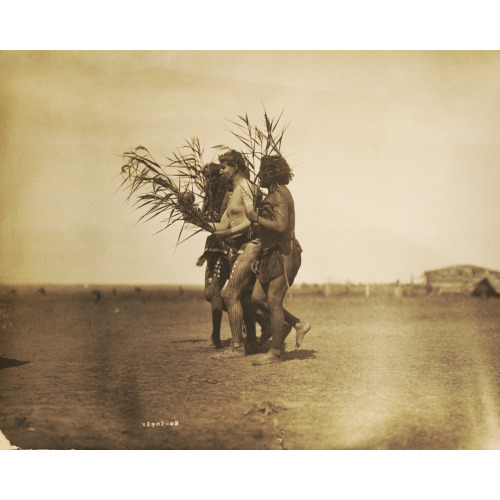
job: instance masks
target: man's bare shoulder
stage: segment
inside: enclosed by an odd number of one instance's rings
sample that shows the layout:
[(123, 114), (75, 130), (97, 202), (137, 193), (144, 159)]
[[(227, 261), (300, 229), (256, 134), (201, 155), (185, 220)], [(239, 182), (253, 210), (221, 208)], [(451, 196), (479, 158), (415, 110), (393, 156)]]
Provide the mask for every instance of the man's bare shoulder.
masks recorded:
[(255, 186), (247, 179), (242, 179), (242, 180), (238, 182), (236, 189), (242, 196), (246, 195), (248, 196), (252, 196), (255, 192)]
[(250, 180), (246, 178), (244, 179), (243, 179), (242, 183), (245, 187), (247, 189), (253, 192), (257, 189), (256, 188), (255, 184), (250, 181)]

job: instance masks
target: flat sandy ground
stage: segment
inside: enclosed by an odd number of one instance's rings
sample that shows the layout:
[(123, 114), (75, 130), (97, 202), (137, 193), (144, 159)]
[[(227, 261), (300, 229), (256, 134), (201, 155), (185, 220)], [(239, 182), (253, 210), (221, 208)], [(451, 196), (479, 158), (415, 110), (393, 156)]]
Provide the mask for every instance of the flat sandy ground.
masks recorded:
[[(288, 339), (286, 361), (279, 365), (252, 366), (253, 357), (224, 361), (210, 359), (215, 350), (210, 343), (210, 310), (200, 291), (156, 288), (118, 288), (115, 295), (110, 287), (100, 289), (104, 300), (94, 304), (90, 289), (48, 289), (44, 295), (32, 289), (2, 291), (0, 329), (0, 429), (13, 446), (30, 449), (500, 449), (500, 300), (462, 297), (343, 297), (297, 296), (287, 300), (288, 308), (314, 325), (298, 352), (294, 350), (294, 331)], [(227, 342), (230, 336), (226, 317), (221, 337)]]

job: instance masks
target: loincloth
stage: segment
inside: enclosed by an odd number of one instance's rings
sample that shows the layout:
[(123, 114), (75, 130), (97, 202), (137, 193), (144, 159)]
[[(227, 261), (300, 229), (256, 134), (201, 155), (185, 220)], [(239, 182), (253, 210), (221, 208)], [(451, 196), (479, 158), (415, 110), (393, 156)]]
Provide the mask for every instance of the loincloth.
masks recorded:
[(229, 249), (228, 256), (231, 266), (232, 267), (239, 256), (243, 254), (248, 243), (252, 241), (247, 235), (241, 235), (227, 240), (227, 244)]
[[(268, 284), (272, 280), (285, 274), (284, 260), (283, 255), (283, 244), (276, 244), (269, 248), (263, 249), (254, 269), (258, 276), (258, 279), (262, 285)], [(292, 285), (301, 264), (301, 255), (302, 249), (298, 241), (294, 239), (290, 243), (292, 255), (292, 269), (290, 275), (286, 276), (289, 286)], [(288, 246), (288, 243), (284, 244)]]
[(207, 283), (211, 283), (215, 277), (220, 281), (224, 281), (228, 279), (230, 272), (230, 263), (228, 257), (224, 255), (218, 254), (212, 254), (207, 257), (206, 262), (206, 279)]
[(225, 255), (227, 256), (229, 252), (229, 248), (227, 244), (219, 239), (215, 235), (211, 234), (211, 235), (207, 237), (205, 245), (204, 252), (200, 258), (204, 258), (208, 259), (210, 256), (217, 255)]

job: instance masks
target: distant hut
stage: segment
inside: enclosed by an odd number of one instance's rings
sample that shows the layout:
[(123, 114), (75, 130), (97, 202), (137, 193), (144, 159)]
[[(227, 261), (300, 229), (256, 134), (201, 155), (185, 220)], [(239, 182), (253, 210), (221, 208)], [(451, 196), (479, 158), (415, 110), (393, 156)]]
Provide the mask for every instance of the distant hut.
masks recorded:
[(487, 297), (500, 297), (500, 279), (491, 273), (487, 273), (483, 279), (478, 283), (472, 293), (474, 296)]
[[(480, 295), (482, 290), (490, 287), (492, 292), (498, 293), (500, 290), (498, 287), (498, 280), (500, 280), (500, 272), (486, 269), (482, 267), (470, 265), (458, 265), (430, 271), (424, 273), (426, 280), (429, 293), (438, 295), (445, 294)], [(477, 287), (485, 280), (487, 281), (481, 286), (480, 291), (476, 293)]]

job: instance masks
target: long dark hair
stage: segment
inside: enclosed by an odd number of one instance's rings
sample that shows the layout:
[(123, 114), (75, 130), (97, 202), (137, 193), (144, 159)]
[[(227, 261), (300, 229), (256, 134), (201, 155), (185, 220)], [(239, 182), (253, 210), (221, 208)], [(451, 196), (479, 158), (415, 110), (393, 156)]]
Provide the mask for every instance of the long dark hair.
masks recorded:
[(202, 211), (208, 213), (214, 219), (219, 220), (225, 208), (224, 203), (225, 196), (228, 189), (227, 181), (221, 177), (220, 172), (221, 166), (216, 163), (210, 163), (205, 165), (203, 170), (204, 176), (204, 185), (205, 189), (203, 206)]
[(279, 155), (264, 155), (261, 160), (260, 170), (261, 180), (262, 183), (262, 177), (266, 176), (269, 185), (274, 186), (279, 184), (286, 185), (292, 180), (293, 174), (285, 158)]

